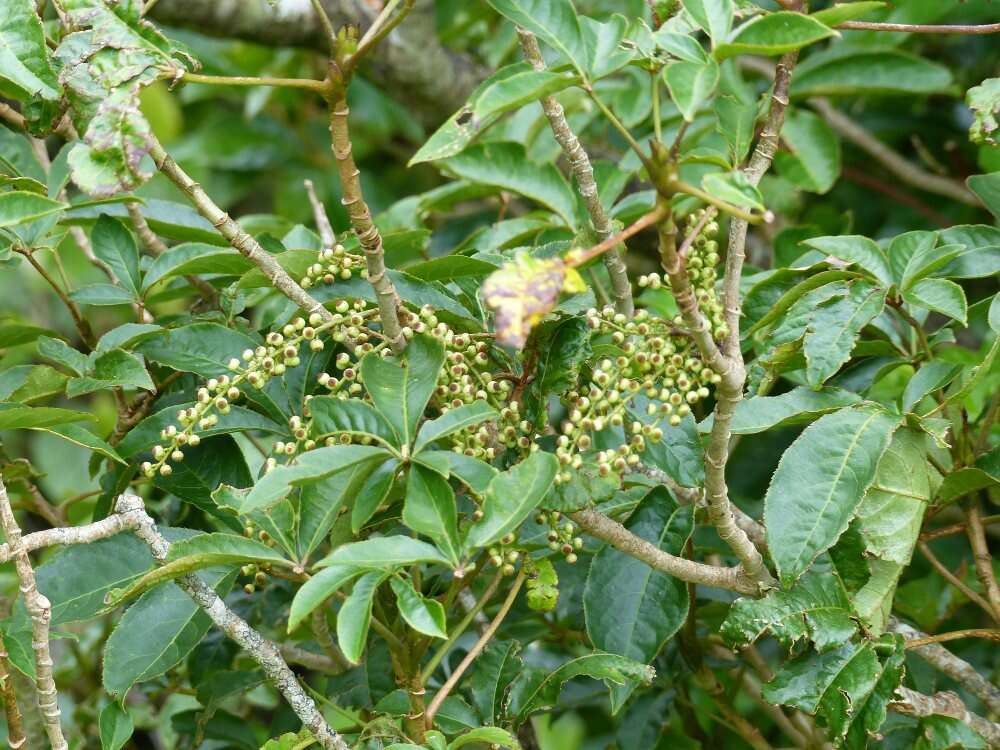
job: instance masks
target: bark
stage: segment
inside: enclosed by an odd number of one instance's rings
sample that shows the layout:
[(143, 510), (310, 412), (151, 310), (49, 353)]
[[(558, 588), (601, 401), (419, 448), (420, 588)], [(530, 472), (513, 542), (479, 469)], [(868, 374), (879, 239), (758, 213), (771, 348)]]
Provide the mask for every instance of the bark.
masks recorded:
[[(444, 49), (438, 40), (433, 0), (419, 0), (407, 20), (381, 43), (378, 54), (367, 60), (362, 72), (381, 88), (400, 98), (408, 109), (429, 125), (438, 124), (463, 105), (469, 93), (485, 74), (470, 57)], [(328, 52), (326, 38), (308, 0), (281, 0), (273, 5), (267, 0), (159, 0), (151, 12), (152, 19), (165, 24), (192, 28), (202, 33), (240, 38), (275, 46), (300, 46)], [(367, 4), (360, 0), (322, 0), (335, 27), (351, 24), (366, 28), (374, 18)]]
[(991, 748), (1000, 747), (1000, 726), (969, 711), (957, 694), (949, 691), (938, 692), (929, 696), (901, 686), (897, 691), (897, 700), (889, 704), (889, 708), (899, 713), (915, 717), (946, 716), (957, 720), (967, 725), (986, 740)]

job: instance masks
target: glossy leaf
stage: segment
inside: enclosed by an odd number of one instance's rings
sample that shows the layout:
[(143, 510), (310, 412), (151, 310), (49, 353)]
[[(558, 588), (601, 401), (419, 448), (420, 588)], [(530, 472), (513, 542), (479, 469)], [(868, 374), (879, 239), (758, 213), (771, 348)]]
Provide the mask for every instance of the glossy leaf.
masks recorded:
[(841, 410), (824, 416), (804, 430), (783, 455), (766, 494), (764, 515), (768, 543), (783, 586), (787, 588), (805, 572), (817, 556), (831, 547), (846, 528), (875, 477), (878, 464), (901, 420), (874, 407), (860, 407)]
[(558, 462), (553, 454), (540, 451), (531, 454), (528, 458), (493, 478), (486, 492), (483, 505), (484, 516), (470, 528), (465, 543), (466, 548), (471, 549), (485, 547), (494, 543), (518, 527), (539, 504), (553, 483), (558, 467)]
[(531, 31), (543, 41), (564, 55), (582, 75), (586, 75), (587, 65), (589, 58), (585, 41), (576, 12), (570, 0), (488, 0), (489, 5), (516, 25)]
[[(685, 584), (610, 546), (605, 546), (593, 557), (583, 595), (587, 632), (595, 648), (650, 664), (663, 646), (683, 624), (688, 612), (688, 592)], [(664, 551), (680, 557), (693, 529), (693, 517), (690, 507), (681, 507), (663, 487), (649, 491), (626, 522), (626, 529)]]
[(393, 427), (379, 411), (363, 401), (351, 399), (346, 400), (331, 396), (317, 396), (310, 400), (309, 408), (313, 421), (313, 428), (317, 437), (344, 434), (363, 437), (370, 437), (390, 447), (399, 448), (398, 438)]
[(477, 659), (476, 666), (469, 679), (472, 702), (486, 723), (500, 722), (506, 701), (506, 696), (511, 684), (523, 668), (523, 663), (519, 655), (521, 645), (515, 641), (494, 641), (490, 642)]
[(135, 240), (131, 233), (121, 222), (106, 215), (101, 215), (91, 231), (91, 239), (95, 255), (106, 263), (115, 273), (120, 285), (134, 296), (138, 298), (141, 287), (141, 277), (139, 269), (139, 251)]
[(868, 94), (899, 95), (930, 94), (945, 91), (953, 80), (948, 68), (919, 57), (896, 50), (866, 50), (840, 46), (811, 56), (797, 68), (791, 87), (791, 93), (794, 97), (859, 95)]
[(31, 221), (63, 211), (67, 207), (64, 203), (30, 192), (22, 191), (0, 192), (0, 228), (6, 228)]
[(700, 108), (709, 98), (718, 84), (720, 73), (718, 64), (712, 58), (697, 62), (681, 61), (670, 63), (664, 68), (663, 76), (672, 99), (688, 122), (693, 121)]
[(714, 46), (720, 44), (729, 34), (733, 22), (734, 4), (731, 0), (682, 0), (684, 9), (709, 36)]
[(420, 465), (412, 465), (407, 475), (406, 494), (402, 517), (403, 523), (411, 529), (431, 538), (440, 550), (448, 556), (453, 567), (458, 566), (460, 555), (460, 546), (458, 538), (457, 511), (454, 493), (447, 481), (438, 474)]
[(396, 602), (402, 617), (411, 628), (423, 634), (436, 638), (447, 638), (445, 611), (441, 603), (434, 599), (425, 598), (416, 591), (410, 583), (394, 576), (390, 580), (390, 585), (396, 596)]
[(405, 536), (374, 537), (373, 538), (340, 546), (316, 564), (318, 568), (333, 565), (352, 565), (368, 569), (391, 569), (420, 562), (449, 564), (449, 560), (435, 547), (425, 542)]
[(441, 344), (435, 339), (427, 335), (415, 336), (406, 347), (405, 359), (401, 362), (387, 360), (376, 354), (367, 355), (361, 362), (361, 375), (366, 388), (376, 408), (392, 427), (400, 445), (411, 446), (417, 431), (417, 425), (422, 418), (427, 404), (437, 384), (436, 377), (445, 357)]
[(256, 348), (258, 342), (244, 334), (214, 323), (195, 323), (177, 328), (169, 329), (140, 343), (135, 349), (151, 360), (178, 370), (194, 373), (202, 377), (209, 378), (230, 373), (227, 366), (230, 359), (239, 358), (244, 350)]
[(21, 97), (29, 100), (36, 97), (48, 101), (58, 101), (60, 94), (60, 85), (50, 60), (42, 24), (37, 14), (32, 0), (4, 0), (0, 17), (0, 77), (16, 87)]
[(373, 599), (379, 585), (384, 581), (386, 574), (381, 572), (370, 572), (361, 576), (355, 583), (352, 591), (339, 610), (336, 623), (337, 641), (345, 657), (351, 662), (356, 664), (360, 662), (364, 651), (371, 619)]
[(363, 573), (363, 569), (348, 565), (330, 565), (315, 574), (299, 588), (292, 601), (289, 613), (287, 631), (291, 633), (318, 607), (335, 594), (349, 582)]
[(478, 400), (449, 410), (436, 419), (425, 422), (420, 428), (413, 446), (414, 453), (418, 453), (427, 446), (438, 440), (480, 423), (498, 418), (499, 414), (486, 401)]
[(116, 702), (112, 701), (101, 711), (99, 719), (99, 728), (102, 750), (120, 750), (130, 739), (134, 730), (134, 722), (129, 712)]
[(756, 17), (738, 28), (726, 42), (717, 45), (714, 54), (719, 60), (739, 54), (751, 54), (769, 56), (778, 56), (804, 47), (831, 36), (837, 36), (836, 32), (814, 17), (787, 11), (781, 11)]
[(967, 318), (968, 304), (963, 289), (956, 283), (947, 279), (927, 278), (919, 280), (903, 293), (903, 297), (908, 303), (946, 315), (957, 321), (963, 325), (967, 325)]
[[(836, 388), (825, 388), (818, 391), (803, 387), (798, 387), (777, 396), (758, 396), (743, 400), (738, 404), (731, 423), (731, 431), (735, 434), (754, 434), (773, 429), (812, 421), (822, 415), (861, 402), (861, 397), (852, 392)], [(699, 432), (710, 432), (713, 419), (712, 415), (698, 425)]]

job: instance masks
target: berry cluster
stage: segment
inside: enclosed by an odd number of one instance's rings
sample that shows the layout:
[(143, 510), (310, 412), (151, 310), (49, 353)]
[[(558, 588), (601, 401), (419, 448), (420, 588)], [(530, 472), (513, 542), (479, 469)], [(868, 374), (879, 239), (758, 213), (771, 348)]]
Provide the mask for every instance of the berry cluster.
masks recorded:
[(521, 558), (522, 552), (512, 547), (516, 540), (514, 533), (510, 533), (501, 538), (498, 545), (488, 548), (487, 553), (491, 564), (499, 568), (504, 576), (513, 576), (516, 570), (515, 565)]
[[(242, 362), (237, 356), (229, 360), (228, 368), (233, 375), (225, 374), (208, 380), (197, 392), (197, 401), (194, 406), (178, 411), (177, 424), (170, 425), (160, 432), (163, 442), (152, 447), (153, 461), (142, 462), (141, 469), (145, 477), (168, 476), (172, 473), (172, 464), (184, 460), (184, 446), (197, 446), (201, 439), (199, 433), (211, 429), (242, 395), (241, 385), (263, 389), (272, 377), (282, 376), (288, 368), (301, 365), (300, 350), (305, 344), (313, 351), (321, 351), (326, 347), (319, 335), (327, 333), (334, 342), (348, 344), (358, 349), (368, 344), (373, 332), (364, 327), (365, 322), (378, 311), (366, 309), (366, 303), (355, 303), (353, 310), (348, 302), (342, 301), (336, 305), (336, 312), (330, 321), (315, 313), (307, 320), (298, 317), (278, 331), (272, 331), (266, 336), (265, 344), (242, 352)], [(305, 442), (305, 437), (298, 438), (305, 428), (298, 417), (293, 417), (290, 426), (298, 441)], [(297, 443), (281, 443), (281, 453), (292, 456), (299, 449)]]
[[(694, 238), (685, 255), (685, 267), (701, 312), (708, 320), (713, 337), (717, 341), (723, 340), (729, 331), (724, 318), (724, 311), (716, 290), (717, 272), (716, 268), (720, 260), (716, 238), (719, 227), (715, 220), (707, 220)], [(658, 289), (667, 285), (659, 274), (654, 273), (639, 277), (638, 286)], [(687, 231), (686, 236), (690, 236), (703, 220), (707, 209), (700, 209), (687, 216)], [(674, 319), (677, 325), (683, 325), (680, 316)]]
[(367, 272), (363, 256), (347, 252), (344, 246), (338, 243), (333, 248), (325, 248), (319, 252), (317, 262), (309, 266), (304, 277), (300, 278), (300, 286), (304, 289), (308, 289), (318, 283), (331, 284), (338, 280), (348, 280), (356, 273), (360, 274), (361, 278), (367, 278)]
[(569, 521), (560, 525), (561, 515), (558, 511), (540, 512), (534, 520), (539, 524), (548, 524), (550, 529), (547, 535), (549, 549), (562, 553), (567, 563), (574, 564), (577, 560), (576, 552), (583, 547), (582, 537), (574, 536), (576, 529), (575, 525)]

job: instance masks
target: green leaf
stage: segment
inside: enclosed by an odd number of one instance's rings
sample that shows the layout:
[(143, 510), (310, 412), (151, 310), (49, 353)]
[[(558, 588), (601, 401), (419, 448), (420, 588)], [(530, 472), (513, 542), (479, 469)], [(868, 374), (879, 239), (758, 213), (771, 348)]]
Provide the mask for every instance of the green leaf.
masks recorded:
[[(344, 505), (352, 498), (358, 503), (371, 477), (382, 469), (377, 467), (379, 462), (375, 460), (358, 463), (344, 471), (336, 473), (315, 483), (302, 486), (299, 497), (299, 516), (298, 527), (299, 555), (309, 556), (325, 539), (337, 520)], [(397, 466), (396, 459), (390, 459), (381, 466)]]
[(321, 570), (304, 583), (295, 594), (290, 607), (287, 632), (291, 633), (317, 608), (349, 582), (363, 573), (364, 569), (348, 565), (332, 565)]
[(443, 162), (445, 168), (458, 177), (513, 192), (535, 201), (555, 212), (567, 226), (574, 227), (578, 224), (577, 213), (577, 199), (572, 189), (554, 165), (533, 163), (528, 157), (524, 147), (520, 143), (506, 142), (495, 142), (473, 146)]
[[(688, 592), (684, 582), (656, 570), (639, 560), (607, 545), (593, 557), (583, 594), (583, 605), (588, 635), (595, 648), (650, 664), (665, 644), (682, 626), (688, 614)], [(680, 556), (693, 530), (692, 508), (680, 506), (664, 487), (656, 487), (643, 498), (625, 524), (628, 530), (665, 552)]]
[(431, 456), (444, 458), (448, 464), (450, 475), (458, 479), (477, 495), (484, 495), (494, 477), (499, 474), (499, 470), (482, 460), (450, 451), (432, 451), (424, 450), (416, 459), (425, 460)]
[(391, 458), (380, 465), (369, 474), (355, 495), (351, 519), (351, 530), (356, 534), (360, 531), (376, 512), (388, 496), (393, 487), (400, 465), (397, 459)]
[(409, 582), (394, 576), (390, 580), (390, 585), (396, 596), (396, 603), (403, 618), (409, 626), (418, 632), (436, 638), (447, 639), (446, 617), (443, 605), (435, 599), (427, 599), (417, 592)]
[(720, 60), (740, 54), (751, 54), (769, 56), (778, 56), (804, 47), (831, 36), (839, 36), (836, 32), (814, 17), (792, 12), (780, 11), (756, 17), (737, 28), (728, 41), (716, 45), (714, 56)]
[(730, 164), (741, 164), (748, 154), (753, 137), (758, 110), (756, 104), (748, 104), (733, 96), (721, 95), (716, 97), (713, 103), (717, 118), (717, 125), (716, 129), (725, 139), (729, 147)]
[(558, 470), (558, 462), (553, 454), (538, 451), (493, 479), (487, 489), (483, 506), (484, 516), (469, 529), (465, 544), (468, 550), (484, 547), (494, 543), (517, 528), (539, 504), (551, 486)]
[(936, 499), (936, 505), (945, 505), (981, 489), (1000, 486), (1000, 448), (994, 448), (992, 451), (978, 458), (974, 466), (962, 468), (947, 475), (938, 489)]
[[(143, 214), (153, 231), (162, 237), (183, 242), (198, 242), (221, 246), (228, 246), (227, 242), (205, 218), (201, 217), (190, 205), (159, 199), (146, 199), (142, 208)], [(67, 211), (64, 222), (72, 225), (91, 226), (102, 213), (127, 221), (129, 217), (125, 205), (92, 206), (74, 207)]]
[(259, 750), (304, 750), (309, 747), (318, 742), (314, 735), (305, 727), (296, 733), (286, 733), (278, 737), (268, 740)]
[[(157, 444), (162, 442), (161, 431), (171, 425), (179, 424), (177, 417), (179, 411), (192, 408), (196, 402), (186, 402), (164, 408), (146, 418), (127, 433), (117, 446), (118, 452), (124, 457), (130, 457), (142, 452), (150, 450)], [(229, 414), (218, 414), (219, 420), (217, 424), (204, 430), (199, 429), (198, 434), (203, 440), (214, 436), (239, 432), (258, 431), (277, 434), (285, 434), (285, 428), (269, 419), (241, 406), (231, 405)]]
[(791, 85), (791, 94), (796, 97), (820, 96), (893, 95), (932, 94), (947, 91), (952, 83), (952, 75), (946, 67), (919, 57), (893, 49), (869, 50), (845, 46), (835, 46), (829, 50), (812, 55), (798, 67)]
[(117, 452), (114, 448), (89, 430), (74, 423), (52, 427), (36, 428), (40, 431), (48, 433), (90, 450), (123, 465), (128, 464)]
[(449, 560), (435, 547), (425, 542), (406, 536), (390, 536), (373, 538), (340, 546), (317, 563), (315, 567), (323, 567), (336, 564), (343, 565), (351, 565), (368, 569), (387, 570), (420, 562), (450, 565)]
[(714, 47), (722, 42), (729, 34), (733, 22), (734, 6), (732, 0), (682, 0), (684, 8), (694, 20), (709, 36)]
[(360, 663), (365, 647), (371, 619), (373, 599), (378, 587), (386, 578), (387, 573), (375, 571), (364, 574), (355, 583), (352, 591), (339, 610), (336, 623), (337, 641), (345, 657), (353, 664)]
[(176, 328), (168, 329), (140, 343), (134, 350), (154, 361), (180, 371), (192, 372), (202, 377), (209, 378), (230, 373), (226, 363), (233, 358), (239, 358), (244, 350), (256, 348), (258, 342), (247, 335), (215, 323), (196, 323)]
[(51, 102), (59, 101), (60, 95), (60, 85), (50, 60), (42, 24), (37, 14), (33, 0), (4, 0), (0, 8), (0, 78), (16, 87), (16, 98), (30, 101), (36, 97)]
[[(817, 391), (804, 387), (798, 387), (777, 396), (758, 396), (742, 400), (737, 406), (731, 425), (732, 434), (754, 434), (777, 428), (809, 422), (824, 414), (857, 404), (862, 400), (857, 394), (838, 388), (824, 388)], [(710, 433), (714, 415), (710, 416), (698, 425), (699, 432)]]
[(97, 356), (82, 377), (69, 379), (65, 393), (71, 398), (96, 391), (115, 387), (140, 388), (151, 392), (155, 391), (156, 387), (141, 360), (133, 354), (120, 349), (112, 349)]
[(166, 252), (155, 258), (144, 275), (142, 292), (146, 292), (157, 283), (178, 276), (190, 274), (201, 274), (240, 275), (254, 267), (254, 263), (232, 248), (222, 248), (212, 245), (200, 243), (184, 243), (171, 248)]
[(67, 204), (30, 192), (22, 191), (0, 192), (0, 228), (10, 227), (62, 212), (67, 208)]
[(908, 303), (947, 315), (965, 326), (967, 322), (968, 305), (963, 288), (956, 283), (947, 279), (933, 278), (925, 278), (918, 281), (907, 290), (903, 292), (903, 299)]
[(819, 306), (814, 317), (808, 326), (803, 342), (803, 349), (807, 362), (806, 377), (810, 386), (817, 388), (836, 373), (844, 363), (849, 360), (862, 329), (883, 311), (885, 300), (885, 290), (859, 281), (851, 285), (847, 295), (832, 299), (829, 303)]
[(980, 85), (968, 89), (966, 96), (966, 103), (973, 114), (973, 122), (969, 130), (969, 138), (973, 143), (998, 144), (994, 134), (998, 127), (997, 115), (1000, 110), (1000, 78), (985, 79)]
[(101, 711), (99, 719), (99, 728), (102, 750), (120, 750), (130, 739), (134, 730), (134, 722), (129, 712), (122, 707), (118, 702), (112, 701)]
[(988, 310), (988, 322), (991, 329), (996, 333), (1000, 334), (1000, 293), (996, 293), (993, 297)]
[(577, 15), (570, 0), (488, 0), (491, 7), (516, 25), (526, 29), (565, 56), (582, 76), (586, 76), (587, 67), (590, 57)]
[(852, 607), (843, 583), (834, 570), (813, 570), (806, 572), (789, 590), (773, 590), (761, 599), (741, 598), (734, 602), (719, 634), (732, 646), (740, 647), (752, 644), (768, 633), (790, 652), (799, 640), (813, 641), (817, 650), (822, 652), (846, 643), (857, 631)]
[(108, 606), (114, 606), (143, 593), (166, 582), (201, 569), (218, 566), (235, 566), (253, 563), (289, 567), (294, 564), (272, 548), (260, 542), (244, 537), (226, 533), (198, 534), (172, 544), (164, 563), (125, 588), (111, 592), (107, 598)]
[(406, 266), (407, 273), (416, 278), (431, 282), (435, 281), (446, 282), (465, 277), (483, 277), (498, 269), (497, 265), (477, 258), (461, 255), (448, 255), (435, 258), (412, 265)]
[(460, 546), (458, 538), (457, 515), (455, 496), (448, 482), (438, 474), (420, 465), (412, 465), (407, 476), (406, 495), (402, 518), (403, 523), (413, 530), (431, 538), (442, 552), (447, 555), (453, 568), (458, 565), (460, 557)]
[(672, 31), (668, 26), (662, 26), (653, 35), (654, 42), (662, 49), (677, 59), (692, 63), (704, 63), (708, 61), (708, 56), (699, 42), (689, 35)]
[(851, 236), (837, 236), (819, 237), (806, 240), (801, 244), (850, 263), (871, 274), (887, 287), (893, 284), (893, 276), (889, 268), (889, 262), (884, 251), (873, 241), (866, 237), (858, 235)]
[(33, 407), (11, 404), (0, 404), (0, 430), (17, 429), (35, 429), (57, 427), (68, 423), (94, 419), (92, 415), (86, 413), (51, 407)]
[(672, 98), (687, 122), (693, 121), (702, 105), (710, 98), (719, 81), (720, 71), (717, 63), (710, 58), (700, 62), (681, 61), (669, 63), (663, 70), (663, 77)]
[[(993, 172), (988, 174), (974, 175), (967, 178), (966, 183), (969, 188), (995, 217), (1000, 217), (1000, 172)], [(2, 205), (0, 205), (0, 217), (2, 217)]]
[(134, 303), (136, 298), (131, 292), (117, 285), (102, 283), (95, 283), (82, 286), (76, 289), (69, 295), (72, 300), (80, 304), (98, 306), (114, 306)]
[[(103, 658), (103, 684), (108, 693), (116, 697), (123, 697), (134, 684), (150, 680), (162, 675), (184, 659), (201, 640), (211, 627), (212, 620), (189, 595), (174, 584), (169, 584), (147, 592), (123, 614), (105, 644)], [(227, 571), (210, 570), (199, 574), (200, 578), (223, 596), (228, 591), (235, 576)]]
[(119, 284), (138, 298), (141, 287), (141, 279), (139, 267), (139, 251), (134, 238), (131, 233), (121, 222), (102, 213), (91, 232), (91, 239), (95, 255), (106, 263), (115, 273), (119, 280)]
[(476, 660), (476, 667), (468, 680), (473, 704), (486, 723), (497, 723), (501, 721), (508, 689), (523, 667), (519, 654), (521, 647), (517, 641), (499, 641), (493, 640), (482, 652)]
[(745, 173), (740, 171), (726, 173), (716, 172), (705, 175), (702, 180), (702, 188), (714, 196), (740, 207), (754, 208), (760, 211), (764, 211), (763, 197), (755, 186), (751, 184)]
[(875, 477), (878, 464), (901, 420), (877, 408), (867, 406), (846, 409), (826, 415), (806, 428), (783, 454), (766, 494), (764, 515), (768, 544), (783, 586), (790, 587), (822, 552), (830, 548), (846, 528)]
[(830, 7), (811, 13), (811, 17), (828, 26), (833, 27), (845, 22), (861, 17), (875, 10), (885, 7), (886, 3), (879, 0), (858, 0), (850, 2), (835, 3)]
[(369, 437), (391, 448), (399, 448), (399, 440), (393, 427), (380, 412), (367, 403), (353, 399), (344, 400), (333, 396), (317, 396), (309, 401), (309, 408), (313, 421), (313, 427), (317, 438), (328, 435), (347, 434), (357, 436)]
[(277, 467), (259, 480), (245, 499), (241, 512), (245, 514), (258, 510), (266, 509), (289, 494), (294, 487), (316, 482), (327, 477), (351, 468), (360, 463), (380, 461), (391, 456), (385, 449), (373, 446), (353, 445), (340, 445), (316, 449), (300, 454), (295, 463)]
[(403, 362), (387, 359), (376, 353), (368, 354), (361, 362), (360, 370), (363, 383), (376, 408), (391, 425), (398, 439), (398, 445), (410, 446), (413, 441), (418, 423), (422, 418), (427, 404), (437, 385), (437, 377), (445, 358), (443, 347), (437, 340), (427, 334), (414, 337), (407, 346)]
[(188, 446), (183, 449), (184, 461), (174, 463), (172, 472), (168, 477), (157, 473), (153, 479), (154, 484), (159, 488), (210, 512), (216, 511), (211, 494), (223, 485), (241, 488), (249, 487), (254, 481), (238, 443), (229, 436), (219, 436), (209, 440), (204, 438), (199, 445), (194, 447)]
[(498, 727), (488, 726), (474, 729), (454, 739), (448, 746), (448, 750), (457, 750), (470, 744), (477, 743), (500, 746), (516, 749), (520, 747), (516, 738), (505, 730)]
[[(788, 662), (780, 668), (772, 681), (763, 686), (762, 694), (768, 701), (794, 707), (818, 717), (833, 740), (839, 744), (853, 722), (860, 716), (867, 700), (879, 683), (883, 670), (872, 642), (847, 644), (835, 650), (818, 653), (807, 653)], [(881, 700), (890, 700), (903, 673), (898, 659), (890, 664), (888, 679), (896, 678), (896, 684), (883, 686)]]
[(907, 384), (902, 397), (901, 407), (903, 412), (909, 412), (918, 405), (921, 400), (929, 394), (946, 386), (964, 370), (963, 366), (940, 360), (928, 362), (920, 368)]
[(62, 373), (46, 365), (21, 365), (6, 369), (0, 375), (0, 401), (7, 401), (25, 404), (41, 399), (63, 393), (68, 377)]
[(621, 656), (596, 652), (567, 661), (556, 669), (538, 672), (523, 671), (512, 684), (509, 705), (510, 714), (524, 718), (536, 711), (555, 707), (564, 683), (576, 677), (585, 676), (608, 681), (621, 686), (631, 679), (648, 684), (655, 675), (653, 668), (639, 662)]
[(838, 180), (841, 168), (841, 151), (839, 138), (821, 117), (807, 110), (793, 109), (787, 113), (781, 136), (789, 150), (776, 153), (776, 164), (781, 174), (802, 189), (821, 194), (828, 192)]
[[(419, 453), (422, 449), (436, 441), (467, 428), (498, 417), (496, 410), (483, 400), (479, 400), (450, 409), (436, 419), (423, 423), (417, 435), (413, 447), (414, 454)], [(315, 403), (315, 399), (310, 403)]]

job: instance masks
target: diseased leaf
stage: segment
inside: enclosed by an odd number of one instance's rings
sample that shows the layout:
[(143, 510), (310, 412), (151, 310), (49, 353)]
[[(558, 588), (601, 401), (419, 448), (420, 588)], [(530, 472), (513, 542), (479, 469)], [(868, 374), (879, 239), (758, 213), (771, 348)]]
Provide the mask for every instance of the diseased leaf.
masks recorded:
[(768, 544), (783, 586), (790, 587), (822, 552), (830, 548), (848, 525), (876, 475), (877, 466), (901, 420), (876, 407), (865, 406), (845, 409), (825, 415), (804, 430), (783, 455), (766, 494), (764, 515)]
[(970, 126), (969, 133), (970, 140), (975, 143), (997, 144), (995, 133), (998, 127), (997, 115), (1000, 110), (1000, 78), (985, 79), (980, 85), (968, 89), (966, 96), (966, 103), (973, 114), (973, 122)]

